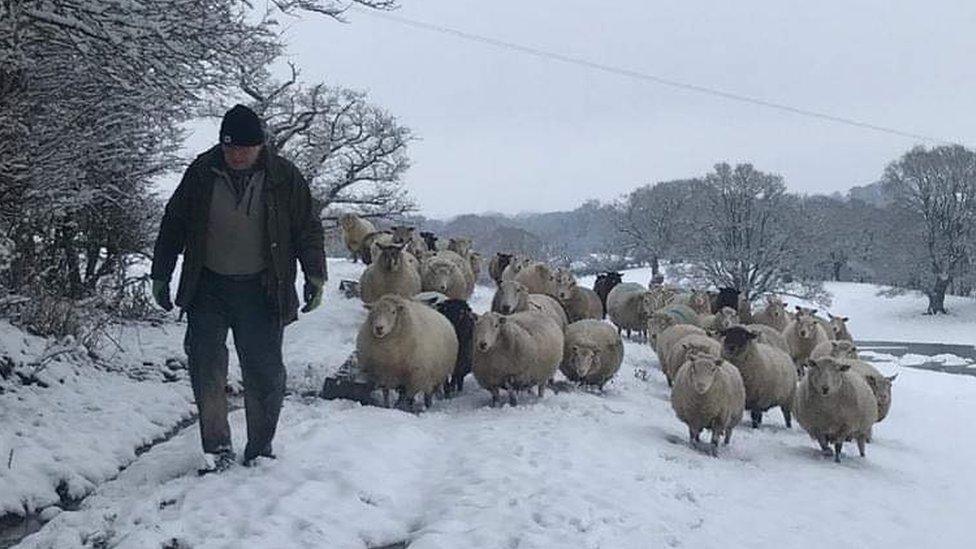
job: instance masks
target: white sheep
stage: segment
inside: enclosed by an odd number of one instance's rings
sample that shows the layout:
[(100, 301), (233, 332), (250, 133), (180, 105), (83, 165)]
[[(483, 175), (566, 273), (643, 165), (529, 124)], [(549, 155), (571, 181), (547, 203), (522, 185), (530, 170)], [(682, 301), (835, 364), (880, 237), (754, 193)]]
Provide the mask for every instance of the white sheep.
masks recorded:
[(834, 337), (834, 339), (839, 340), (853, 341), (853, 338), (847, 327), (848, 317), (835, 316), (828, 313), (829, 320), (828, 325)]
[(381, 254), (363, 273), (360, 278), (360, 290), (362, 300), (366, 303), (370, 303), (387, 294), (393, 294), (408, 298), (413, 296), (421, 291), (421, 279), (414, 264), (416, 260), (404, 250), (404, 244), (377, 244)]
[(453, 299), (469, 300), (474, 288), (473, 277), (468, 263), (454, 252), (446, 251), (441, 251), (423, 261), (420, 268), (422, 287), (423, 291), (435, 291), (440, 292)]
[(718, 332), (729, 328), (736, 325), (740, 324), (738, 312), (734, 309), (730, 307), (722, 307), (720, 310), (713, 314), (702, 315), (699, 320), (699, 325), (709, 331)]
[(642, 285), (637, 283), (621, 283), (613, 287), (607, 297), (607, 310), (610, 320), (617, 328), (619, 333), (625, 330), (629, 339), (633, 332), (645, 333), (647, 320), (642, 305), (646, 291)]
[(603, 307), (599, 297), (596, 292), (588, 288), (580, 286), (574, 282), (567, 288), (559, 288), (558, 300), (564, 308), (570, 322), (575, 322), (584, 319), (602, 319), (603, 313)]
[(492, 300), (491, 311), (506, 315), (529, 310), (538, 310), (550, 316), (564, 329), (568, 323), (568, 318), (563, 308), (556, 300), (549, 296), (541, 294), (531, 294), (525, 286), (516, 281), (504, 281), (498, 286)]
[(862, 377), (868, 384), (877, 402), (877, 422), (881, 422), (889, 414), (891, 403), (891, 390), (892, 384), (897, 377), (897, 374), (890, 376), (885, 376), (871, 364), (855, 358), (844, 357), (836, 360), (849, 365), (852, 372)]
[(426, 243), (423, 238), (419, 235), (413, 226), (393, 226), (391, 229), (395, 243), (401, 243), (405, 245), (405, 250), (416, 257), (422, 257), (425, 253), (429, 251)]
[(443, 385), (454, 369), (458, 350), (458, 341), (453, 326), (444, 316), (426, 305), (394, 295), (386, 295), (367, 305), (369, 315), (357, 334), (356, 347), (363, 374), (378, 387), (382, 389), (384, 405), (389, 407), (389, 390), (396, 389), (399, 393), (398, 402), (412, 408), (415, 395), (423, 392), (425, 406), (430, 407), (433, 393)]
[(555, 295), (557, 294), (555, 279), (555, 273), (552, 268), (545, 264), (540, 262), (534, 262), (530, 264), (523, 266), (515, 276), (514, 280), (526, 286), (530, 293), (536, 294)]
[(500, 278), (502, 280), (514, 280), (517, 274), (525, 267), (534, 263), (532, 259), (526, 256), (514, 255), (506, 266), (502, 271)]
[(830, 339), (825, 330), (813, 314), (808, 314), (798, 308), (798, 314), (787, 326), (783, 334), (790, 348), (790, 355), (796, 364), (800, 365), (810, 357), (810, 353), (820, 344)]
[(860, 455), (865, 457), (865, 444), (871, 437), (872, 425), (877, 421), (878, 407), (877, 402), (868, 384), (863, 377), (851, 371), (851, 365), (827, 356), (805, 362), (807, 374), (798, 386), (795, 404), (798, 422), (819, 445), (825, 453), (830, 453), (832, 444), (834, 460), (839, 463), (843, 442), (852, 439), (856, 440)]
[(697, 289), (680, 296), (677, 301), (688, 306), (700, 315), (708, 315), (711, 311), (711, 303), (709, 295), (706, 291)]
[(773, 295), (766, 296), (766, 307), (754, 315), (754, 323), (766, 325), (771, 327), (781, 332), (786, 328), (791, 319), (787, 310), (785, 302), (777, 296)]
[(789, 354), (790, 348), (787, 341), (781, 332), (770, 326), (762, 324), (749, 324), (745, 327), (761, 336), (756, 341), (773, 346)]
[[(689, 335), (693, 334), (707, 336), (705, 331), (697, 326), (686, 324), (673, 324), (656, 335), (652, 341), (654, 344), (652, 347), (656, 352), (663, 371), (667, 366), (667, 362), (674, 348), (680, 340)], [(674, 367), (673, 371), (676, 372), (680, 364)]]
[(591, 319), (584, 319), (569, 324), (565, 330), (563, 358), (559, 368), (569, 380), (585, 385), (595, 386), (602, 390), (604, 385), (614, 376), (619, 369), (623, 359), (624, 350), (621, 338), (611, 326), (599, 320)]
[(721, 358), (721, 344), (713, 338), (696, 332), (690, 332), (683, 336), (674, 344), (669, 346), (669, 351), (667, 355), (659, 358), (662, 370), (665, 375), (669, 385), (672, 386), (678, 370), (686, 361), (691, 354), (708, 355), (717, 358)]
[(339, 218), (339, 223), (343, 230), (344, 243), (347, 249), (350, 253), (354, 263), (362, 257), (361, 253), (363, 241), (367, 235), (376, 231), (374, 225), (370, 222), (353, 213), (344, 213)]
[[(676, 325), (685, 325), (698, 327), (698, 323), (699, 319), (692, 309), (686, 306), (678, 304), (673, 304), (654, 312), (648, 317), (645, 325), (647, 340), (652, 348), (659, 353), (661, 352), (658, 339), (659, 335), (669, 328)], [(642, 311), (647, 311), (647, 303), (645, 299)], [(703, 333), (705, 330), (698, 330)]]
[(474, 354), (472, 371), (479, 384), (492, 394), (492, 407), (500, 402), (500, 389), (507, 390), (510, 404), (517, 404), (516, 391), (537, 386), (539, 396), (543, 397), (545, 385), (562, 361), (564, 344), (563, 331), (553, 319), (542, 312), (529, 310), (507, 316), (492, 312), (485, 313), (476, 321), (474, 335)]
[(792, 408), (797, 379), (797, 369), (787, 353), (773, 346), (758, 342), (759, 334), (741, 326), (735, 326), (721, 333), (723, 340), (722, 357), (738, 367), (746, 388), (746, 407), (750, 412), (753, 428), (758, 428), (762, 421), (763, 412), (774, 407), (780, 407), (787, 427), (792, 427)]
[(729, 445), (733, 429), (742, 419), (746, 396), (744, 382), (738, 370), (731, 364), (722, 359), (707, 355), (692, 354), (680, 368), (677, 373), (671, 395), (671, 404), (678, 418), (688, 426), (690, 442), (693, 446), (700, 441), (700, 434), (703, 429), (709, 429), (711, 433), (711, 451), (713, 456), (717, 456), (719, 440), (724, 434), (724, 444)]
[(375, 258), (378, 258), (380, 253), (379, 244), (387, 245), (394, 243), (393, 234), (389, 231), (383, 230), (370, 233), (363, 239), (360, 250), (360, 256), (365, 264), (371, 264)]
[(471, 251), (472, 247), (472, 240), (468, 238), (454, 237), (449, 239), (447, 250), (455, 252), (462, 257), (467, 258)]

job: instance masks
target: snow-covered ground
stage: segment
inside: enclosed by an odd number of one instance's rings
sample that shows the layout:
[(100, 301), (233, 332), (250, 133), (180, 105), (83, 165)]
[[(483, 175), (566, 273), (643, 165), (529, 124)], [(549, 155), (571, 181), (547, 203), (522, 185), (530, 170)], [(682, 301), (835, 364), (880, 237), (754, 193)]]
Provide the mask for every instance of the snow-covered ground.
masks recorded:
[[(488, 394), (469, 378), (464, 394), (417, 415), (336, 401), (328, 402), (294, 396), (287, 399), (276, 443), (279, 459), (252, 469), (238, 467), (224, 474), (196, 478), (200, 449), (195, 427), (141, 456), (115, 480), (102, 485), (76, 512), (63, 512), (22, 544), (26, 547), (160, 547), (378, 547), (404, 541), (413, 549), (441, 547), (780, 547), (971, 546), (968, 524), (976, 482), (976, 443), (967, 434), (976, 406), (976, 379), (879, 364), (886, 374), (898, 371), (891, 415), (877, 427), (865, 460), (850, 446), (840, 466), (822, 458), (815, 444), (799, 429), (786, 430), (775, 412), (758, 431), (741, 425), (717, 460), (688, 447), (685, 429), (670, 410), (667, 386), (649, 347), (627, 342), (625, 364), (605, 394), (571, 390), (542, 398), (523, 397), (518, 407), (487, 408)], [(356, 278), (358, 267), (332, 260), (330, 290), (324, 307), (286, 330), (286, 352), (292, 388), (311, 387), (340, 364), (353, 347), (356, 328), (365, 315), (358, 302), (343, 300), (334, 290), (341, 278)], [(857, 337), (905, 340), (917, 335), (907, 328), (901, 333), (867, 323), (900, 302), (877, 300), (864, 310), (857, 291), (838, 295), (834, 309), (850, 316)], [(235, 444), (243, 446), (243, 411), (232, 413)], [(491, 290), (479, 287), (472, 306), (486, 309)], [(915, 314), (905, 319), (924, 324), (929, 318)], [(647, 282), (639, 272), (624, 279)]]

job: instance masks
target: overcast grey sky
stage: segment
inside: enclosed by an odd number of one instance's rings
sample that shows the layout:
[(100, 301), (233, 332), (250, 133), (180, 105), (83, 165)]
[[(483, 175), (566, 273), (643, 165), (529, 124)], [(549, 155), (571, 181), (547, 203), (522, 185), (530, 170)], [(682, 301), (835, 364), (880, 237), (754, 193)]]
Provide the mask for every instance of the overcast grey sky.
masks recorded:
[[(422, 139), (409, 148), (413, 166), (405, 178), (424, 214), (441, 217), (470, 212), (497, 211), (508, 213), (570, 209), (588, 198), (611, 199), (645, 183), (704, 174), (716, 161), (751, 162), (760, 169), (782, 174), (792, 190), (807, 193), (838, 191), (877, 180), (885, 165), (913, 145), (913, 141), (625, 78), (438, 34), (353, 12), (345, 25), (315, 15), (288, 22), (289, 57), (303, 69), (303, 79), (366, 89), (372, 100), (394, 113)], [(401, 16), (664, 77), (973, 145), (976, 128), (976, 31), (976, 3), (970, 0), (892, 1), (795, 1), (507, 0), (402, 0)]]

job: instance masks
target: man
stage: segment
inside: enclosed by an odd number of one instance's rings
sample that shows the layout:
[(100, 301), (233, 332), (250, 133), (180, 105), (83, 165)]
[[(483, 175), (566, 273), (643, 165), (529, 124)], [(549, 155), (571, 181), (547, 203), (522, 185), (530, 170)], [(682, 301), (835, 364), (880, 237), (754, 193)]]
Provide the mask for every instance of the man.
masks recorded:
[(184, 255), (175, 304), (187, 311), (188, 322), (184, 343), (194, 395), (198, 409), (202, 442), (207, 464), (200, 472), (222, 471), (236, 462), (228, 422), (225, 390), (228, 361), (226, 342), (228, 330), (232, 330), (243, 377), (247, 430), (244, 464), (249, 466), (258, 458), (274, 458), (272, 443), (285, 390), (285, 370), (282, 358), (283, 327), (297, 318), (296, 259), (300, 262), (305, 278), (303, 314), (312, 311), (321, 303), (324, 282), (327, 278), (322, 225), (314, 209), (308, 185), (294, 165), (264, 146), (265, 137), (260, 119), (251, 109), (239, 104), (225, 114), (220, 129), (220, 144), (197, 157), (187, 170), (166, 207), (156, 243), (152, 265), (153, 295), (158, 305), (168, 311), (172, 309), (169, 282), (179, 253)]

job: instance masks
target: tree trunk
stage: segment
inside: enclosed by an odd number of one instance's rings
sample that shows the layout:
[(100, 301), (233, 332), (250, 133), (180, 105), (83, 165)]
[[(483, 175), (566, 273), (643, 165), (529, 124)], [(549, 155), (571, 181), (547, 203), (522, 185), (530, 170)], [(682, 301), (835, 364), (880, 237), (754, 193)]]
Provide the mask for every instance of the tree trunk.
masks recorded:
[(655, 277), (659, 276), (660, 270), (659, 259), (657, 255), (653, 255), (651, 260), (652, 276)]
[(927, 313), (931, 315), (938, 314), (948, 314), (944, 304), (945, 300), (946, 291), (951, 282), (951, 277), (938, 276), (932, 290), (928, 293), (929, 303)]
[(833, 264), (833, 280), (837, 282), (841, 281), (840, 275), (841, 277), (841, 272), (844, 262), (835, 261)]

